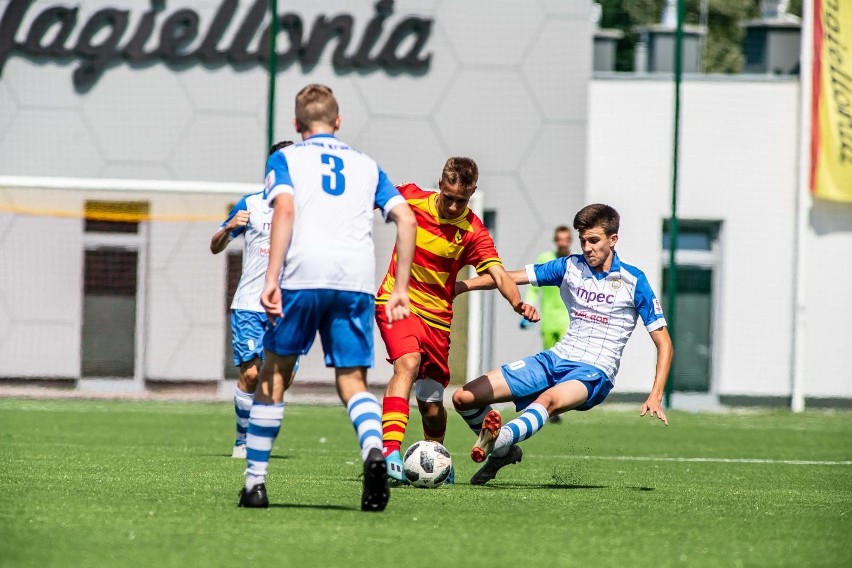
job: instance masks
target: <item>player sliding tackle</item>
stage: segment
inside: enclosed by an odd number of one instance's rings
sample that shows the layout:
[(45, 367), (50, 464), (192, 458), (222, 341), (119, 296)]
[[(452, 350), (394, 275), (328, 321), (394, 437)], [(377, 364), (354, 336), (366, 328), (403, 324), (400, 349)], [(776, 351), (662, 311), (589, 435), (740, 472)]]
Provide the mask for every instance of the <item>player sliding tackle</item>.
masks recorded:
[[(564, 257), (508, 273), (516, 283), (537, 286), (559, 286), (571, 319), (569, 329), (563, 338), (551, 349), (502, 366), (472, 381), (454, 393), (452, 404), (479, 437), (471, 452), (472, 459), (477, 462), (488, 461), (472, 476), (471, 485), (481, 485), (494, 478), (501, 467), (521, 461), (523, 453), (518, 444), (538, 432), (547, 422), (548, 417), (571, 410), (588, 410), (603, 402), (613, 386), (623, 350), (640, 316), (657, 349), (656, 369), (651, 392), (641, 408), (640, 417), (649, 413), (669, 425), (661, 402), (673, 355), (673, 348), (661, 307), (643, 272), (621, 261), (614, 249), (618, 239), (620, 216), (611, 206), (596, 204), (584, 207), (576, 214), (573, 224), (578, 233), (583, 254)], [(495, 288), (493, 279), (487, 274), (457, 283), (456, 293)], [(513, 401), (521, 415), (503, 426), (500, 414), (490, 403)]]

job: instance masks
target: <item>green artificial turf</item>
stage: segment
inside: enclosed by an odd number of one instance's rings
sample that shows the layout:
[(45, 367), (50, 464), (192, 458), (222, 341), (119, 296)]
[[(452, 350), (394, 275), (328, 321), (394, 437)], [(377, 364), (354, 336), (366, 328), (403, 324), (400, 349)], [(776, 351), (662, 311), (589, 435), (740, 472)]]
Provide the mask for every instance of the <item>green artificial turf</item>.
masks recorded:
[[(453, 455), (458, 483), (434, 490), (395, 488), (385, 513), (362, 513), (359, 508), (361, 466), (354, 433), (342, 407), (289, 406), (270, 463), (269, 510), (246, 510), (235, 507), (245, 462), (230, 458), (233, 418), (231, 405), (86, 401), (41, 401), (0, 399), (0, 566), (242, 566), (373, 566), (377, 567), (532, 566), (851, 566), (852, 558), (852, 413), (759, 412), (716, 414), (671, 413), (669, 428), (634, 411), (599, 410), (567, 414), (562, 424), (550, 424), (523, 445), (523, 463), (507, 467), (486, 487), (473, 487), (466, 482), (478, 467), (467, 456), (474, 437), (451, 411), (447, 446)], [(421, 437), (418, 413), (414, 410), (405, 446)], [(782, 460), (841, 463), (786, 463)]]

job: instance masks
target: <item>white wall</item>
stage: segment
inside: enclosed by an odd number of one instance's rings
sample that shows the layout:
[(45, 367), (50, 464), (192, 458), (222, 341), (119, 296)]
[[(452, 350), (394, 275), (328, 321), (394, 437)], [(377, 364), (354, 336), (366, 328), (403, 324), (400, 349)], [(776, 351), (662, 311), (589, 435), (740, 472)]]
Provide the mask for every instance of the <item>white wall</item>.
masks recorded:
[[(788, 396), (790, 392), (793, 262), (798, 140), (798, 82), (791, 81), (710, 80), (685, 81), (682, 92), (678, 214), (683, 219), (721, 220), (721, 283), (715, 315), (712, 391), (721, 395)], [(644, 270), (656, 291), (661, 294), (661, 222), (670, 215), (673, 88), (671, 81), (643, 80), (596, 80), (591, 84), (589, 136), (589, 202), (601, 201), (612, 205), (623, 214), (619, 255)], [(806, 396), (852, 396), (852, 359), (847, 355), (852, 336), (846, 323), (852, 312), (849, 295), (840, 293), (834, 282), (852, 279), (852, 267), (839, 259), (852, 259), (852, 216), (850, 207), (818, 202), (811, 210), (807, 252), (808, 277), (807, 306), (808, 334)], [(653, 376), (654, 347), (640, 326), (626, 352), (617, 382), (619, 391), (638, 392), (648, 390)], [(822, 267), (831, 267), (833, 278), (825, 279)]]
[[(385, 26), (380, 45), (399, 21), (413, 15), (433, 19), (432, 31), (424, 52), (432, 55), (429, 70), (419, 75), (334, 70), (329, 60), (337, 42), (330, 42), (317, 65), (307, 70), (297, 63), (279, 71), (277, 81), (276, 138), (296, 138), (292, 127), (293, 95), (308, 82), (329, 84), (340, 100), (342, 123), (338, 136), (376, 158), (395, 182), (411, 181), (433, 188), (447, 157), (467, 154), (481, 166), (480, 188), (487, 197), (485, 208), (497, 210), (496, 242), (507, 267), (519, 267), (550, 246), (552, 228), (567, 221), (582, 204), (585, 185), (588, 82), (591, 64), (590, 0), (518, 2), (510, 0), (397, 0)], [(0, 175), (90, 178), (120, 178), (261, 183), (266, 152), (266, 70), (257, 66), (200, 65), (169, 67), (159, 62), (136, 67), (120, 64), (110, 67), (88, 92), (75, 91), (70, 78), (79, 61), (48, 62), (12, 53), (0, 75)], [(147, 349), (147, 370), (152, 378), (212, 378), (220, 373), (223, 324), (219, 321), (223, 263), (207, 251), (214, 223), (157, 227), (150, 259), (150, 294), (153, 299), (180, 298), (181, 304), (154, 304), (148, 325), (157, 332), (157, 343)], [(317, 15), (352, 14), (355, 19), (353, 50), (374, 13), (374, 2), (300, 0), (280, 3), (280, 12), (297, 12), (305, 23), (305, 36)], [(535, 351), (540, 345), (537, 333), (518, 331), (518, 316), (501, 300), (496, 302), (495, 365)], [(131, 32), (150, 2), (141, 0), (80, 0), (63, 4), (80, 7), (78, 23), (68, 43), (73, 44), (88, 16), (106, 6), (132, 10)], [(202, 31), (210, 23), (219, 1), (169, 0), (158, 22), (179, 8), (190, 7), (200, 15)], [(22, 42), (33, 18), (56, 1), (41, 0), (32, 3), (16, 39)], [(386, 268), (391, 231), (379, 231), (377, 273)], [(331, 378), (316, 358), (305, 362), (304, 373), (312, 378)], [(253, 2), (241, 1), (236, 23)], [(202, 268), (187, 275), (181, 272), (190, 262)], [(377, 381), (388, 380), (388, 368), (376, 372)], [(67, 323), (79, 335), (79, 316)], [(210, 291), (210, 306), (197, 305)], [(377, 343), (377, 359), (383, 359), (383, 344)], [(206, 285), (201, 297), (192, 294)], [(0, 12), (10, 4), (0, 0)], [(0, 338), (0, 353), (8, 347)], [(80, 271), (70, 255), (66, 260)], [(223, 46), (236, 30), (230, 29)]]

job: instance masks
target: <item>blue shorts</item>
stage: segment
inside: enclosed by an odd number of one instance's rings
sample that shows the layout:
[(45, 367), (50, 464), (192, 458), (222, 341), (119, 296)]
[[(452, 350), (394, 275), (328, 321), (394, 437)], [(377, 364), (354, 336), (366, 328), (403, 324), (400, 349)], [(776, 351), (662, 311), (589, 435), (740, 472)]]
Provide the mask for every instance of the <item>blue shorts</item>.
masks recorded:
[(372, 367), (374, 359), (373, 351), (374, 295), (366, 293), (325, 289), (291, 290), (282, 289), (282, 305), (284, 317), (277, 320), (264, 337), (264, 348), (279, 356), (306, 354), (310, 349), (319, 331), (327, 367)]
[(267, 317), (265, 313), (246, 310), (231, 310), (231, 322), (233, 357), (234, 367), (257, 358), (263, 359), (263, 338), (266, 331), (269, 326)]
[(603, 402), (613, 387), (613, 383), (603, 371), (591, 365), (560, 358), (551, 351), (545, 351), (500, 367), (512, 393), (517, 411), (522, 410), (535, 400), (542, 392), (558, 384), (571, 380), (578, 380), (586, 386), (588, 393), (587, 401), (572, 410), (588, 410)]

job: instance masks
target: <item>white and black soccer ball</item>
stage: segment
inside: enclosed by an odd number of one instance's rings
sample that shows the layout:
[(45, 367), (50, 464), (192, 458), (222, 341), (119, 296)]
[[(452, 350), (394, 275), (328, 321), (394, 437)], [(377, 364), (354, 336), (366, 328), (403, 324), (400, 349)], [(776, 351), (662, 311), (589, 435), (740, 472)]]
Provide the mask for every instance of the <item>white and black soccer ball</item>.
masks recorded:
[(436, 488), (443, 484), (448, 478), (451, 472), (452, 460), (449, 451), (440, 443), (433, 441), (418, 441), (409, 447), (403, 457), (403, 469), (407, 478), (413, 486), (423, 488)]

